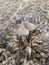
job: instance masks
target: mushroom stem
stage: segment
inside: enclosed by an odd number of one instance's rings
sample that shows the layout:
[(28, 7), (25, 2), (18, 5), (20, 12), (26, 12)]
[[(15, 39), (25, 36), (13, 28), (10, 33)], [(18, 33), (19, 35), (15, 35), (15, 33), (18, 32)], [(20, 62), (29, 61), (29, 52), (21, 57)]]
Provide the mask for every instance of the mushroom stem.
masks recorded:
[(22, 40), (24, 43), (25, 39), (25, 36), (23, 34), (22, 36)]
[(22, 45), (25, 46), (27, 45), (27, 41), (26, 36), (22, 35), (20, 38), (19, 42), (20, 44), (21, 47)]

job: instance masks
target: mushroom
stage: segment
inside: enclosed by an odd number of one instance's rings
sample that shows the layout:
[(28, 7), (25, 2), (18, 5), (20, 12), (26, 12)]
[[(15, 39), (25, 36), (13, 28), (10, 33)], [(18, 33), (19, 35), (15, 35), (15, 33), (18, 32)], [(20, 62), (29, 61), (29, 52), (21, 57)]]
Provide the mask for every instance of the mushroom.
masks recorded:
[(24, 21), (23, 23), (25, 28), (29, 30), (29, 33), (30, 31), (28, 38), (27, 36), (28, 43), (31, 36), (32, 36), (32, 32), (38, 27), (36, 26), (32, 23), (31, 23), (28, 21)]
[(23, 23), (25, 27), (26, 28), (30, 31), (33, 31), (38, 27), (36, 26), (32, 23), (31, 23), (28, 21), (24, 22)]
[[(26, 36), (30, 35), (29, 34), (29, 30), (25, 28), (23, 24), (21, 23), (22, 24), (17, 24), (15, 27), (14, 31), (17, 36), (18, 34), (19, 40), (19, 44), (20, 42), (19, 46), (23, 46), (22, 45), (26, 46), (27, 45)], [(26, 43), (23, 42), (25, 41)], [(23, 43), (21, 43), (22, 41)]]
[(29, 31), (25, 28), (23, 24), (17, 24), (17, 25), (14, 30), (14, 31), (16, 34), (16, 35), (20, 36), (24, 35), (28, 35), (29, 33)]

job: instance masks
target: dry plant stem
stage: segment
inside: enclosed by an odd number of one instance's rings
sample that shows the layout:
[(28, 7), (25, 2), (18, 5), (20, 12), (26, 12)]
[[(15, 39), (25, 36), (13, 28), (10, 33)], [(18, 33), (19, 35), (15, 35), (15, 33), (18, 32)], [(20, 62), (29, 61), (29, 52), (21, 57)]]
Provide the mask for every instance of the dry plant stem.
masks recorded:
[[(19, 52), (17, 53), (11, 57), (9, 58), (8, 59), (8, 60), (3, 62), (2, 64), (1, 62), (1, 65), (5, 65), (9, 63), (12, 58), (17, 58), (18, 60), (17, 56), (19, 56)], [(16, 60), (16, 62), (17, 62), (17, 61)]]
[(27, 45), (27, 41), (26, 36), (23, 35), (21, 36), (19, 42), (21, 47), (21, 42), (23, 42), (23, 45), (26, 46)]
[(22, 36), (22, 40), (24, 43), (25, 39), (25, 36), (23, 34)]
[(4, 52), (3, 55), (5, 56), (6, 62), (7, 60), (7, 56)]
[(18, 36), (19, 38), (19, 54), (21, 54), (21, 48), (22, 50), (21, 46), (22, 36)]
[(44, 13), (42, 14), (48, 19), (49, 19), (49, 15), (48, 17), (44, 12), (48, 12), (49, 10), (45, 10), (41, 7), (39, 8), (43, 11), (40, 11)]

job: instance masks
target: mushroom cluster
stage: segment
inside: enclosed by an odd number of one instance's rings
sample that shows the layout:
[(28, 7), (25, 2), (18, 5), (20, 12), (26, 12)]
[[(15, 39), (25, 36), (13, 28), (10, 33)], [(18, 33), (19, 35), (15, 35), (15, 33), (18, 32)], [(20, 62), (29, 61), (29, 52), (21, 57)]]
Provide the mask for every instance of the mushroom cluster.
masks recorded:
[(34, 24), (29, 22), (29, 21), (25, 21), (21, 23), (16, 25), (15, 30), (14, 28), (14, 32), (17, 34), (15, 35), (29, 35), (30, 30), (31, 31), (33, 31), (38, 27)]
[[(14, 33), (19, 37), (19, 41), (21, 42), (18, 43), (23, 42), (24, 44), (24, 46), (26, 46), (28, 42), (29, 41), (27, 41), (30, 33), (34, 31), (37, 27), (35, 24), (31, 23), (28, 21), (23, 21), (23, 22), (15, 24)], [(16, 22), (17, 22), (17, 21), (16, 20)], [(25, 42), (27, 43), (24, 43)]]
[[(35, 24), (31, 23), (28, 21), (24, 21), (21, 23), (17, 23), (15, 26), (14, 31), (17, 36), (19, 36), (19, 46), (21, 47), (22, 43), (23, 43), (23, 48), (21, 48), (19, 49), (23, 49), (24, 47), (25, 46), (27, 50), (26, 49), (27, 54), (27, 58), (28, 60), (31, 56), (31, 50), (30, 46), (27, 45), (31, 43), (28, 43), (28, 40), (27, 40), (31, 31), (32, 33), (37, 27)], [(22, 51), (22, 53), (23, 53), (23, 52)]]

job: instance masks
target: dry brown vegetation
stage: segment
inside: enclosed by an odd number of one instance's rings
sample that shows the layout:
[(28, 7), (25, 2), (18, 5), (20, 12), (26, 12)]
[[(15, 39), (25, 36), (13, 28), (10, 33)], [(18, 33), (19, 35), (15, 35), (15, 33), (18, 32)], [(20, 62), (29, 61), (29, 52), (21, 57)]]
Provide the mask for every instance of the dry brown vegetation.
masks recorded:
[[(49, 0), (0, 0), (0, 65), (49, 65)], [(19, 24), (22, 24), (19, 22), (24, 22), (28, 21), (35, 25), (37, 27), (33, 29), (35, 30), (30, 31), (29, 27), (30, 29), (32, 26), (33, 25), (29, 25), (28, 30), (26, 26), (25, 28)], [(21, 33), (21, 37), (19, 33), (19, 36), (17, 32), (16, 34), (17, 30), (18, 28), (20, 32), (18, 33), (22, 32), (24, 34), (22, 35)], [(29, 33), (26, 33), (26, 31), (27, 29)], [(25, 34), (24, 32), (25, 29)]]

